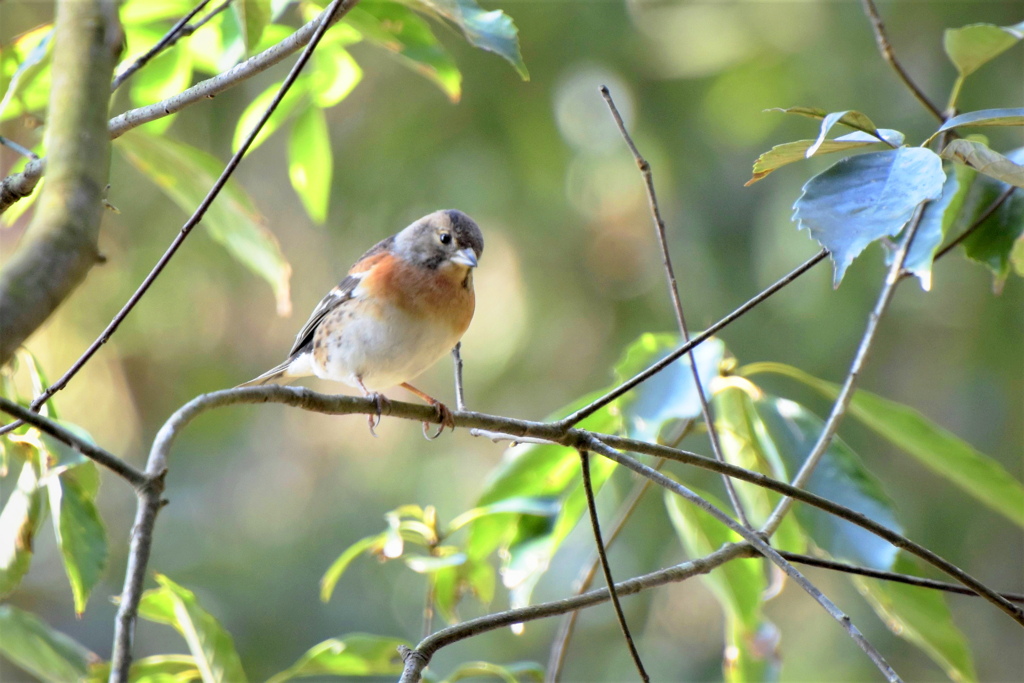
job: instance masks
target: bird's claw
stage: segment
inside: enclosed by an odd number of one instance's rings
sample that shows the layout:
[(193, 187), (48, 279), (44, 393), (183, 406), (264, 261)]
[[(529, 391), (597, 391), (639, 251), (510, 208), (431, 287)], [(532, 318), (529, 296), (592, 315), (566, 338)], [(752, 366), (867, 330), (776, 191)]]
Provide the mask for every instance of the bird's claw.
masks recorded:
[(455, 424), (454, 417), (452, 412), (445, 404), (435, 401), (433, 405), (438, 414), (438, 421), (439, 425), (436, 432), (431, 436), (428, 431), (431, 427), (432, 423), (428, 422), (422, 422), (422, 428), (424, 437), (428, 440), (433, 440), (439, 437), (446, 427), (451, 428), (454, 432)]
[(376, 438), (378, 436), (375, 431), (375, 427), (379, 425), (382, 417), (382, 413), (386, 406), (390, 410), (390, 401), (380, 393), (374, 391), (369, 397), (374, 401), (376, 410), (375, 412), (367, 415), (368, 424), (371, 435)]

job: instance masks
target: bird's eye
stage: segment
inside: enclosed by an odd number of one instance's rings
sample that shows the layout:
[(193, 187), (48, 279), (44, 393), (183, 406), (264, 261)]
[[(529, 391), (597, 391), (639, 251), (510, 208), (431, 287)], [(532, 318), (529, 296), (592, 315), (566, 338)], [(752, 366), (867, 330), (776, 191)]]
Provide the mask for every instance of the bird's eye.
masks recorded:
[(447, 232), (441, 232), (438, 237), (438, 238), (442, 245), (449, 245), (452, 241), (452, 235)]

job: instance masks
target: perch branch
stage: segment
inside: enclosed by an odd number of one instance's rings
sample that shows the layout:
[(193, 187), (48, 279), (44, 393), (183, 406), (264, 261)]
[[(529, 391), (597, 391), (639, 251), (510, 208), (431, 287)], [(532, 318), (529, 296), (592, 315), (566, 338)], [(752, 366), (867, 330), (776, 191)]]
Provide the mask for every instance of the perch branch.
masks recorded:
[(45, 170), (46, 163), (44, 159), (35, 159), (28, 162), (22, 172), (5, 177), (0, 183), (0, 215), (12, 205), (18, 201), (32, 194)]

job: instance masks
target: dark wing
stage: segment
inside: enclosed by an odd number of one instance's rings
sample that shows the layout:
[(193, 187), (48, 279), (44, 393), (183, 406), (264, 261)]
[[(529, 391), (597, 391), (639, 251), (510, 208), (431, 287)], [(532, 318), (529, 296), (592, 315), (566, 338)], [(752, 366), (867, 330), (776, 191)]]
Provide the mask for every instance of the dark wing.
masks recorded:
[(289, 354), (289, 359), (309, 349), (312, 345), (314, 335), (317, 327), (328, 313), (345, 302), (353, 298), (353, 292), (360, 281), (360, 277), (347, 276), (320, 301), (299, 333)]

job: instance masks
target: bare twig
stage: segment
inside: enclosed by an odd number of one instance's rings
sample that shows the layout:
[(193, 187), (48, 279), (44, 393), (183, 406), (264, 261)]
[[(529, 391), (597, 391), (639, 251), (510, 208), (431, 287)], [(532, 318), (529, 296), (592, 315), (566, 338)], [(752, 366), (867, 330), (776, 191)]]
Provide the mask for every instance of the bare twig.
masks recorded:
[(33, 151), (14, 141), (4, 136), (0, 136), (0, 145), (7, 147), (20, 155), (32, 160), (37, 160), (40, 158)]
[(581, 464), (582, 478), (591, 524), (595, 539), (596, 550), (598, 554), (615, 613), (631, 656), (641, 678), (645, 683), (651, 680), (645, 669), (631, 634), (616, 591), (601, 532), (590, 471), (589, 456), (588, 451), (584, 449), (579, 449)]
[(943, 256), (961, 243), (974, 232), (999, 209), (1017, 188), (1011, 185), (1006, 188), (963, 232), (937, 252), (933, 260), (937, 260)]
[(149, 481), (147, 476), (120, 458), (105, 450), (80, 438), (54, 421), (0, 396), (0, 410), (52, 436), (88, 458), (109, 469), (130, 483), (134, 488), (139, 489), (147, 485)]
[[(127, 316), (138, 303), (175, 254), (192, 230), (202, 219), (209, 207), (226, 184), (258, 134), (290, 88), (309, 59), (316, 45), (327, 28), (359, 1), (357, 0), (337, 0), (317, 18), (321, 20), (317, 31), (293, 66), (273, 99), (237, 151), (230, 159), (219, 177), (193, 214), (186, 222), (163, 255), (127, 302), (97, 338), (63, 376), (33, 400), (31, 407), (34, 411), (58, 391), (60, 391), (110, 338)], [(336, 7), (338, 12), (332, 14)]]
[(452, 350), (452, 354), (454, 367), (454, 380), (457, 410), (465, 410), (464, 390), (463, 381), (463, 362), (461, 356), (461, 342), (458, 342)]
[(885, 28), (873, 0), (861, 0), (865, 11), (871, 23), (877, 45), (882, 57), (894, 70), (904, 84), (921, 104), (934, 116), (940, 121), (945, 121), (945, 116), (938, 108), (916, 84), (898, 61), (886, 35)]
[[(828, 418), (822, 428), (820, 436), (791, 482), (794, 487), (803, 488), (831, 443), (852, 399), (857, 381), (865, 363), (875, 337), (879, 323), (894, 295), (910, 247), (917, 232), (927, 202), (923, 202), (917, 209), (908, 224), (875, 306), (870, 315), (855, 356)], [(780, 501), (762, 528), (762, 533), (770, 538), (788, 512), (794, 500), (787, 497)]]
[(0, 215), (12, 205), (18, 201), (32, 194), (45, 170), (46, 164), (45, 159), (35, 159), (28, 162), (22, 172), (5, 177), (0, 183)]
[[(610, 110), (615, 122), (641, 173), (645, 186), (650, 211), (661, 251), (664, 267), (678, 327), (684, 344), (690, 342), (690, 336), (685, 318), (677, 283), (667, 242), (665, 224), (661, 214), (655, 190), (652, 171), (649, 163), (640, 153), (628, 131), (607, 86), (601, 86), (600, 92)], [(687, 355), (700, 405), (703, 419), (706, 426), (715, 458), (724, 462), (719, 436), (712, 417), (692, 346)], [(732, 482), (728, 477), (724, 477), (724, 485), (732, 507), (741, 523), (749, 528), (751, 526)]]
[(186, 34), (184, 30), (189, 21), (208, 4), (211, 0), (201, 0), (189, 13), (184, 16), (154, 45), (144, 54), (137, 59), (123, 71), (115, 77), (111, 85), (111, 92), (116, 91), (124, 82), (161, 52), (175, 44), (180, 37)]
[(189, 34), (193, 33), (203, 26), (229, 7), (234, 0), (223, 0), (219, 5), (212, 10), (201, 19), (187, 28)]
[(571, 427), (624, 394), (636, 386), (669, 366), (691, 350), (789, 284), (828, 256), (828, 250), (823, 249), (789, 273), (720, 320), (673, 351), (664, 358), (594, 401), (556, 423), (563, 427)]
[[(140, 493), (124, 588), (118, 613), (110, 678), (110, 683), (123, 683), (127, 681), (132, 657), (131, 648), (135, 621), (151, 545), (153, 528), (159, 508), (163, 477), (166, 467), (162, 457), (151, 456), (146, 468), (150, 477), (158, 477), (159, 485)], [(319, 24), (305, 49), (296, 61), (274, 98), (200, 205), (153, 270), (100, 337), (59, 382), (48, 390), (51, 394), (65, 384), (73, 375), (109, 337), (146, 291), (208, 208), (237, 166), (259, 132), (296, 79), (334, 19), (355, 4), (355, 0), (334, 0), (318, 18)]]

